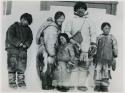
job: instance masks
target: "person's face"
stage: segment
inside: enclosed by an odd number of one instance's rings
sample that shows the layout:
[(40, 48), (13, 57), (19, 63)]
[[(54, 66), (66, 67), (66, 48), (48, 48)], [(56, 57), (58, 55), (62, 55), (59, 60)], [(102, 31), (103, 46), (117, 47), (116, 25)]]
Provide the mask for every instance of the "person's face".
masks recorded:
[(76, 14), (80, 17), (83, 17), (85, 13), (86, 10), (82, 8), (79, 8), (76, 12), (78, 13)]
[(66, 44), (67, 43), (66, 39), (62, 36), (60, 36), (61, 45), (62, 44)]
[(28, 25), (28, 21), (23, 18), (21, 19), (21, 23), (23, 26), (27, 26)]
[(103, 33), (104, 35), (108, 35), (110, 31), (111, 28), (107, 25), (103, 28)]
[(65, 19), (65, 17), (63, 15), (56, 20), (57, 24), (61, 26)]

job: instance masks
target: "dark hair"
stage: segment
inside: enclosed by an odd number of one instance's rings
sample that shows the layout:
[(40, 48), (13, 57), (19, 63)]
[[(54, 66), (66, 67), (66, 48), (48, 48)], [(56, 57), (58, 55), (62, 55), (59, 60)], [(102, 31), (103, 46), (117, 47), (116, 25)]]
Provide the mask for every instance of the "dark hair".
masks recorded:
[(65, 18), (65, 14), (61, 11), (59, 11), (55, 13), (54, 20), (56, 21), (59, 17), (64, 16)]
[(63, 36), (66, 40), (68, 44), (70, 42), (70, 40), (67, 34), (65, 33), (60, 33), (58, 36), (58, 42), (60, 46), (61, 44), (60, 37)]
[(26, 21), (27, 19), (29, 26), (32, 22), (32, 15), (28, 13), (25, 13), (21, 15), (20, 20), (24, 18)]
[(101, 26), (101, 30), (103, 30), (103, 29), (106, 25), (110, 27), (111, 29), (111, 27), (110, 23), (106, 22), (103, 22)]
[(74, 9), (75, 13), (78, 9), (82, 8), (86, 10), (85, 11), (87, 10), (87, 6), (86, 3), (82, 2), (78, 2), (74, 5)]

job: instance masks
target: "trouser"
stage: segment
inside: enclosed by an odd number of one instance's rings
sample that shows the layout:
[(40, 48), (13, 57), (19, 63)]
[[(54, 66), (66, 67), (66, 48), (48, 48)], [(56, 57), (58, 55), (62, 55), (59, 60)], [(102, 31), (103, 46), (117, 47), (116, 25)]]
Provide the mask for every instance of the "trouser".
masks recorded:
[(88, 68), (87, 68), (85, 63), (83, 62), (84, 63), (79, 63), (77, 67), (76, 68), (72, 70), (71, 75), (71, 82), (73, 86), (86, 86), (86, 84), (88, 76)]
[(48, 67), (46, 72), (44, 73), (41, 72), (42, 83), (42, 87), (45, 88), (47, 88), (48, 86), (48, 88), (52, 86), (53, 74), (53, 73), (52, 69), (53, 71), (52, 66), (51, 64), (48, 64)]
[(24, 81), (25, 77), (24, 73), (26, 69), (27, 61), (27, 52), (25, 51), (17, 51), (20, 53), (16, 53), (16, 54), (12, 52), (10, 53), (9, 51), (8, 54), (7, 64), (8, 66), (8, 71), (9, 85), (11, 83), (15, 83), (16, 81), (16, 75), (17, 77), (17, 82), (19, 83)]
[[(93, 90), (98, 91), (103, 91), (107, 92), (108, 91), (108, 87), (110, 83), (109, 84), (109, 79), (113, 78), (111, 76), (111, 65), (107, 64), (98, 64), (97, 63), (96, 68), (94, 72), (95, 85), (95, 89)], [(104, 62), (103, 61), (103, 63), (104, 63)]]
[(43, 72), (44, 62), (43, 63), (44, 59), (43, 54), (40, 52), (38, 52), (37, 57), (37, 65), (36, 63), (38, 75), (40, 79), (42, 82), (42, 88), (44, 89), (48, 87), (51, 87), (52, 85), (53, 75), (54, 65), (52, 64), (47, 64), (47, 70), (44, 74)]

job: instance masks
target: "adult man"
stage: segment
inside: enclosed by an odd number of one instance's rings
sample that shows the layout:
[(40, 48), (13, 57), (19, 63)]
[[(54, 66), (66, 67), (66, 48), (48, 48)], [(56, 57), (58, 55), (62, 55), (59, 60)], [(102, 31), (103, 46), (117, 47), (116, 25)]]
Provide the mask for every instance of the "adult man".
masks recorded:
[[(74, 15), (75, 15), (66, 25), (65, 29), (65, 33), (66, 33), (71, 37), (70, 41), (73, 45), (78, 46), (79, 46), (81, 52), (78, 54), (80, 55), (79, 58), (80, 61), (78, 63), (78, 68), (75, 69), (77, 69), (75, 73), (77, 74), (78, 81), (75, 82), (78, 82), (77, 88), (80, 90), (86, 91), (87, 90), (86, 83), (87, 76), (88, 72), (88, 63), (89, 65), (88, 56), (88, 52), (91, 46), (92, 47), (96, 48), (96, 34), (95, 30), (96, 31), (90, 19), (86, 16), (87, 6), (84, 2), (77, 2), (74, 7)], [(77, 49), (76, 47), (75, 49)], [(75, 78), (74, 80), (76, 80)]]

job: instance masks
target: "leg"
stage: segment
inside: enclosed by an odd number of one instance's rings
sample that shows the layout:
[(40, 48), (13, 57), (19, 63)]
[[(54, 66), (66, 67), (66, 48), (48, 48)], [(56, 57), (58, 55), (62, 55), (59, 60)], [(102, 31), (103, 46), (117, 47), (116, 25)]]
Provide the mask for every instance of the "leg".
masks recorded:
[(42, 89), (47, 90), (48, 90), (47, 82), (46, 77), (47, 79), (47, 76), (44, 72), (41, 79), (42, 79)]
[(48, 87), (48, 89), (54, 89), (53, 85), (52, 87), (53, 74), (53, 64), (48, 64), (47, 72), (46, 73), (47, 75), (46, 80), (47, 82), (46, 83)]
[[(18, 62), (17, 71), (18, 85), (20, 87), (26, 87), (25, 78), (25, 74), (24, 74), (26, 69), (27, 63), (27, 52), (25, 51), (21, 51), (21, 52), (18, 59), (19, 61)], [(21, 55), (21, 53), (22, 53), (22, 54)]]
[(101, 84), (102, 80), (101, 82), (102, 78), (102, 73), (101, 72), (102, 66), (103, 65), (100, 64), (96, 65), (94, 72), (93, 80), (94, 79), (95, 80), (95, 84), (94, 91), (100, 92), (101, 90)]
[(7, 59), (8, 65), (8, 74), (9, 82), (9, 86), (12, 88), (17, 88), (16, 79), (16, 70), (17, 58), (16, 59), (17, 55), (9, 54), (8, 55), (8, 61)]
[(57, 89), (58, 90), (62, 92), (68, 92), (70, 88), (65, 86), (58, 86)]
[(104, 92), (108, 92), (108, 86), (101, 86), (101, 91)]
[(78, 78), (78, 88), (77, 86), (78, 90), (84, 91), (87, 91), (89, 89), (86, 87), (86, 83), (88, 76), (88, 68), (87, 70), (86, 65), (84, 61), (82, 64), (81, 62), (81, 66), (79, 65)]
[(39, 49), (38, 53), (37, 54), (37, 61), (36, 65), (37, 71), (39, 77), (42, 82), (42, 89), (47, 90), (48, 89), (47, 80), (48, 76), (47, 75), (47, 71), (43, 72), (43, 69), (45, 65), (44, 62), (45, 64), (44, 60), (47, 60), (43, 57), (45, 57), (43, 53), (44, 49), (42, 45)]
[(42, 74), (44, 73), (42, 73), (44, 65), (44, 61), (43, 63), (44, 58), (42, 52), (38, 51), (36, 58), (36, 65), (37, 73), (41, 81), (42, 79)]
[(94, 91), (99, 92), (101, 91), (101, 80), (95, 80), (95, 84)]
[(50, 76), (51, 74), (49, 70), (51, 69), (48, 67), (47, 66), (47, 70), (44, 74), (41, 70), (41, 75), (42, 85), (42, 89), (47, 90), (49, 90), (49, 88), (52, 82), (52, 80)]
[(78, 85), (78, 90), (85, 91), (87, 91), (88, 90), (86, 86), (87, 74), (87, 70), (81, 70), (83, 71), (79, 71), (79, 76), (78, 80), (79, 78)]
[(44, 62), (43, 63), (44, 59), (43, 55), (41, 51), (39, 51), (37, 55), (37, 64), (36, 62), (37, 72), (39, 77), (42, 82), (42, 89), (45, 89), (46, 91), (47, 87), (47, 76), (46, 72), (44, 73), (43, 74)]
[(110, 79), (104, 78), (106, 79), (102, 79), (101, 82), (101, 91), (104, 92), (108, 92), (109, 80)]

